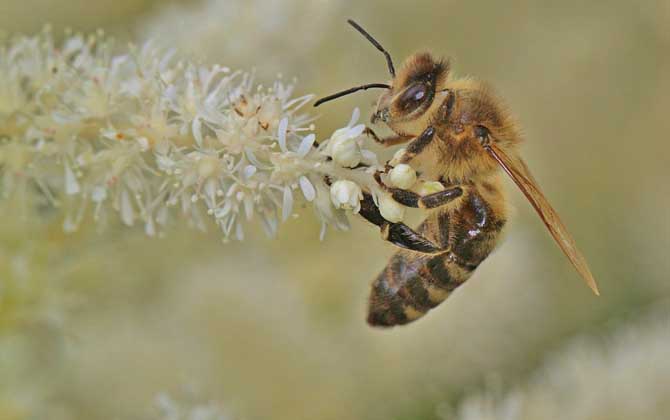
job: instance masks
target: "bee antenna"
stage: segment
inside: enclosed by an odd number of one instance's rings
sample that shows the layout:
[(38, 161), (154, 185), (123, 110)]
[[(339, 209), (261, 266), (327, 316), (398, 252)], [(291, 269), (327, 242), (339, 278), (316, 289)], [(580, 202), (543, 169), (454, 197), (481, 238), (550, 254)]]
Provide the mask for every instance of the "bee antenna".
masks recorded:
[(383, 53), (386, 59), (389, 71), (392, 77), (395, 78), (395, 71), (391, 56), (381, 45), (378, 41), (377, 41), (365, 30), (357, 23), (351, 19), (348, 19), (347, 22), (366, 38), (370, 42), (381, 52)]
[(326, 102), (342, 97), (360, 90), (366, 90), (370, 88), (380, 88), (391, 89), (390, 85), (379, 83), (373, 83), (350, 88), (322, 98), (318, 100), (314, 103), (314, 108)]

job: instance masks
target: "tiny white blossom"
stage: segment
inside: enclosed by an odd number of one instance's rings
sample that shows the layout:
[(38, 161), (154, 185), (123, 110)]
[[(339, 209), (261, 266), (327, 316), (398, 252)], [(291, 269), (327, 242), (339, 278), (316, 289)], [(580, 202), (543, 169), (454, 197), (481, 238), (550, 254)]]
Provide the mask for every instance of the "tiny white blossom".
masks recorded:
[(392, 158), (389, 162), (390, 166), (394, 166), (398, 165), (405, 154), (406, 153), (406, 149), (404, 148), (400, 148), (395, 152), (393, 157)]
[(405, 212), (405, 208), (391, 197), (390, 195), (386, 194), (380, 194), (378, 197), (378, 205), (381, 215), (387, 220), (394, 223), (401, 222), (404, 218)]
[(362, 156), (360, 148), (355, 137), (342, 136), (336, 137), (334, 136), (331, 140), (331, 152), (333, 160), (338, 164), (344, 167), (352, 168), (358, 165), (361, 161)]
[(419, 183), (417, 190), (417, 193), (423, 196), (431, 194), (442, 191), (446, 188), (444, 186), (441, 182), (435, 181), (428, 181)]
[(362, 135), (366, 125), (362, 124), (355, 125), (360, 115), (360, 112), (357, 107), (352, 114), (351, 120), (346, 126), (335, 131), (327, 142), (324, 150), (325, 154), (331, 157), (339, 165), (345, 167), (352, 168), (358, 165), (361, 161), (363, 157), (363, 150), (361, 149)]
[(363, 198), (362, 189), (355, 183), (348, 180), (340, 180), (333, 183), (330, 189), (330, 195), (332, 203), (334, 204), (336, 208), (340, 208), (352, 210), (354, 213), (358, 213), (360, 209), (360, 202)]
[(391, 169), (389, 173), (389, 180), (392, 185), (398, 188), (405, 189), (409, 189), (415, 184), (417, 180), (417, 176), (416, 172), (410, 165), (404, 164), (400, 164)]

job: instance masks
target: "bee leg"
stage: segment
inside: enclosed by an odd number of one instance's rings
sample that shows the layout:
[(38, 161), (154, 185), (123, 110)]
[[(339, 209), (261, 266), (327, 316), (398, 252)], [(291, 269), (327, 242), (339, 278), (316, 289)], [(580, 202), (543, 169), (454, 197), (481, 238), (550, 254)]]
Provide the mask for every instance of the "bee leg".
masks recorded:
[(431, 209), (446, 205), (463, 194), (462, 188), (457, 186), (424, 196), (423, 196), (411, 191), (395, 188), (390, 188), (389, 190), (393, 199), (399, 203), (408, 207), (427, 209)]
[(377, 206), (374, 202), (372, 195), (366, 192), (363, 192), (363, 200), (360, 201), (361, 206), (358, 214), (364, 218), (371, 223), (381, 228), (385, 225), (389, 223), (381, 214)]
[(435, 244), (403, 223), (393, 223), (388, 221), (382, 216), (371, 195), (364, 192), (364, 198), (361, 202), (361, 206), (359, 214), (371, 223), (381, 228), (383, 238), (397, 246), (406, 249), (426, 254), (435, 254), (449, 251)]
[(436, 254), (445, 252), (449, 252), (449, 249), (443, 249), (409, 227), (403, 223), (388, 223), (381, 227), (382, 236), (384, 239), (399, 247), (425, 254)]
[(426, 148), (434, 138), (435, 130), (433, 126), (428, 126), (420, 135), (410, 142), (405, 151), (398, 160), (398, 163), (407, 163), (409, 162)]
[(381, 179), (381, 172), (377, 171), (374, 176), (375, 179), (380, 186), (390, 193), (393, 199), (404, 206), (415, 208), (430, 209), (436, 208), (449, 203), (463, 194), (462, 188), (458, 186), (447, 188), (447, 189), (423, 196), (417, 193), (407, 190), (389, 187), (384, 184)]
[(366, 127), (363, 133), (364, 134), (370, 137), (377, 143), (387, 147), (403, 143), (411, 139), (411, 137), (409, 136), (400, 135), (392, 136), (384, 138), (380, 138), (370, 127)]

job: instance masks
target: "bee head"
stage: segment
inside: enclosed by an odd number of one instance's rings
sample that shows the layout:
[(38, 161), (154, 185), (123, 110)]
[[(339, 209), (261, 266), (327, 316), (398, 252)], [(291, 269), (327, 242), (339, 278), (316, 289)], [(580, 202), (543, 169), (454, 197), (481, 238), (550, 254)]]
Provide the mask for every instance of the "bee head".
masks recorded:
[(449, 62), (444, 60), (437, 60), (428, 53), (418, 53), (411, 56), (406, 60), (398, 74), (393, 78), (389, 90), (381, 95), (371, 119), (373, 124), (381, 120), (397, 133), (417, 135), (416, 131), (426, 127), (433, 112), (429, 112), (435, 105), (439, 106), (442, 101), (435, 101), (436, 96), (444, 91), (444, 87), (449, 73)]
[(379, 121), (386, 123), (392, 130), (399, 134), (417, 135), (416, 130), (422, 124), (427, 124), (432, 112), (428, 112), (434, 103), (438, 104), (442, 101), (434, 101), (437, 95), (444, 92), (443, 86), (446, 82), (449, 71), (449, 62), (444, 60), (437, 60), (427, 53), (418, 53), (410, 56), (406, 61), (397, 75), (390, 55), (375, 39), (353, 20), (347, 20), (350, 24), (378, 49), (385, 56), (389, 72), (392, 78), (391, 83), (372, 83), (351, 88), (322, 98), (315, 102), (314, 106), (318, 106), (323, 103), (358, 91), (373, 88), (381, 88), (387, 90), (379, 99), (371, 120), (373, 124)]

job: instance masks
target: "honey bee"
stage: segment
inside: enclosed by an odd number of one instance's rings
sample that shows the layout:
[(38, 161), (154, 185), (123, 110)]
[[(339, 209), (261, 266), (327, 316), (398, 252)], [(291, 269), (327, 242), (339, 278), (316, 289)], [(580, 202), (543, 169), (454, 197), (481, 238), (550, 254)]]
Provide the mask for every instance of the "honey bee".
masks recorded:
[(375, 177), (380, 186), (395, 200), (406, 207), (427, 209), (427, 217), (416, 230), (403, 223), (393, 223), (384, 218), (370, 193), (365, 191), (359, 214), (368, 221), (379, 227), (383, 238), (399, 248), (373, 283), (369, 301), (368, 324), (375, 326), (386, 327), (408, 323), (419, 318), (445, 300), (452, 292), (466, 281), (496, 246), (507, 219), (507, 211), (502, 185), (502, 172), (507, 173), (532, 205), (565, 255), (595, 294), (599, 294), (596, 282), (584, 258), (556, 212), (547, 200), (517, 150), (522, 140), (517, 125), (488, 85), (470, 78), (451, 79), (449, 60), (437, 59), (429, 53), (422, 52), (409, 56), (397, 74), (390, 55), (368, 32), (351, 19), (350, 24), (384, 54), (391, 77), (391, 82), (362, 85), (320, 99), (314, 106), (360, 90), (378, 88), (387, 90), (379, 98), (370, 123), (383, 122), (396, 134), (382, 139), (369, 128), (365, 132), (384, 147), (408, 143), (403, 152), (394, 160), (398, 163), (410, 163), (420, 170), (422, 178), (440, 182), (444, 189), (425, 195), (384, 184), (385, 171), (377, 172)]

